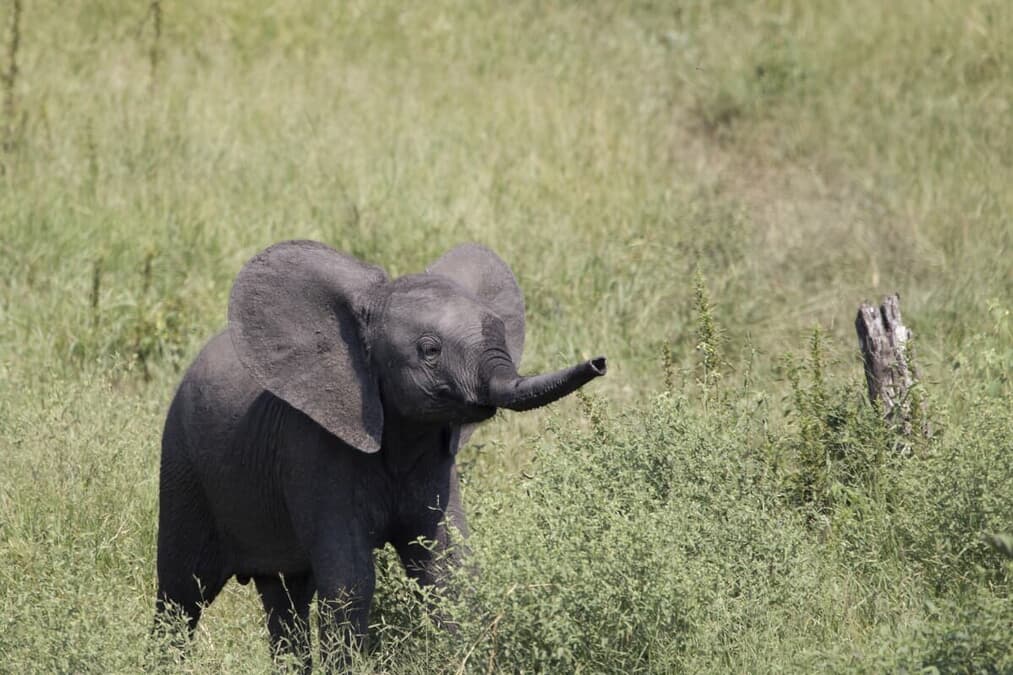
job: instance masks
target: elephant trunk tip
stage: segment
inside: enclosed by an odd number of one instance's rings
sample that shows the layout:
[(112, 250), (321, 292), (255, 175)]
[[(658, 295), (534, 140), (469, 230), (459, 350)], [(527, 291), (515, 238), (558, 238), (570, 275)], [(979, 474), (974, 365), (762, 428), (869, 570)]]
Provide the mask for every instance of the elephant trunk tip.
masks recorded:
[(599, 356), (588, 361), (588, 364), (596, 376), (604, 376), (607, 372), (607, 361), (605, 356)]

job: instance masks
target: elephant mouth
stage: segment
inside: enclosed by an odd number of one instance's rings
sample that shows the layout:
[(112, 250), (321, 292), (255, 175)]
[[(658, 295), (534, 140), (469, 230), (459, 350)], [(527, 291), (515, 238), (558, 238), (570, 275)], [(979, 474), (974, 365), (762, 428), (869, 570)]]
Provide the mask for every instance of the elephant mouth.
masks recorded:
[(469, 407), (473, 413), (474, 419), (468, 420), (468, 423), (475, 423), (485, 421), (495, 416), (497, 408), (493, 406), (481, 405), (471, 405)]
[(437, 397), (442, 405), (441, 406), (457, 423), (466, 424), (483, 422), (495, 416), (498, 407), (469, 400), (450, 387), (444, 386), (437, 391)]
[(496, 415), (497, 408), (493, 406), (478, 404), (471, 402), (456, 400), (452, 402), (454, 418), (460, 423), (465, 424), (477, 423), (485, 421)]

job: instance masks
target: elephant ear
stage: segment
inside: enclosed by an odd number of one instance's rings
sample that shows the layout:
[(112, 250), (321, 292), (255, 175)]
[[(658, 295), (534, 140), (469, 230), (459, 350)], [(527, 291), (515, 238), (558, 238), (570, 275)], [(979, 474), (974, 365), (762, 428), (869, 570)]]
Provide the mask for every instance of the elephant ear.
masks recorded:
[[(522, 292), (514, 275), (507, 264), (489, 249), (479, 244), (470, 243), (461, 245), (447, 252), (427, 269), (428, 273), (440, 275), (451, 279), (471, 292), (490, 306), (505, 324), (507, 350), (516, 368), (520, 367), (525, 337), (525, 307)], [(448, 450), (455, 455), (459, 447), (465, 444), (476, 428), (478, 424), (467, 424), (460, 427), (459, 432), (451, 435)]]
[(286, 241), (272, 246), (257, 254), (242, 268), (232, 288), (229, 303), (229, 330), (240, 360), (260, 385), (302, 412), (344, 442), (364, 452), (373, 453), (380, 449), (383, 417), (378, 380), (369, 368), (368, 356), (360, 326), (361, 307), (372, 289), (387, 282), (385, 271), (312, 241)]
[(486, 303), (505, 323), (507, 349), (515, 365), (519, 368), (524, 346), (525, 332), (525, 307), (522, 292), (509, 266), (491, 250), (479, 244), (470, 243), (461, 245), (447, 252), (427, 269), (428, 273), (440, 275), (451, 279), (471, 292)]

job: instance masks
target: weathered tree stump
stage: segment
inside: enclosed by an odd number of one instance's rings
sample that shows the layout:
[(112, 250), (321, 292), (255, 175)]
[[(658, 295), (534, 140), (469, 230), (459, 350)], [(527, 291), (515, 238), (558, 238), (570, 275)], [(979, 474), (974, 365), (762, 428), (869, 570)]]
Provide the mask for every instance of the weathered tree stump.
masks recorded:
[(886, 419), (901, 426), (905, 435), (911, 431), (911, 403), (908, 393), (914, 382), (905, 353), (906, 344), (912, 334), (902, 323), (898, 294), (886, 296), (878, 309), (866, 303), (860, 304), (855, 323), (863, 359), (870, 401), (875, 405), (879, 401)]

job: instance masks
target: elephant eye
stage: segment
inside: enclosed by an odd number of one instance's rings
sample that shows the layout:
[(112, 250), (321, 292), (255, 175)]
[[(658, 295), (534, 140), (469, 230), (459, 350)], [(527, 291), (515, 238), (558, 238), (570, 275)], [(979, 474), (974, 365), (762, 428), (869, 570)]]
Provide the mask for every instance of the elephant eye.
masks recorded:
[(424, 336), (418, 340), (417, 345), (419, 356), (424, 360), (431, 363), (435, 361), (440, 356), (442, 349), (440, 341), (432, 336)]

